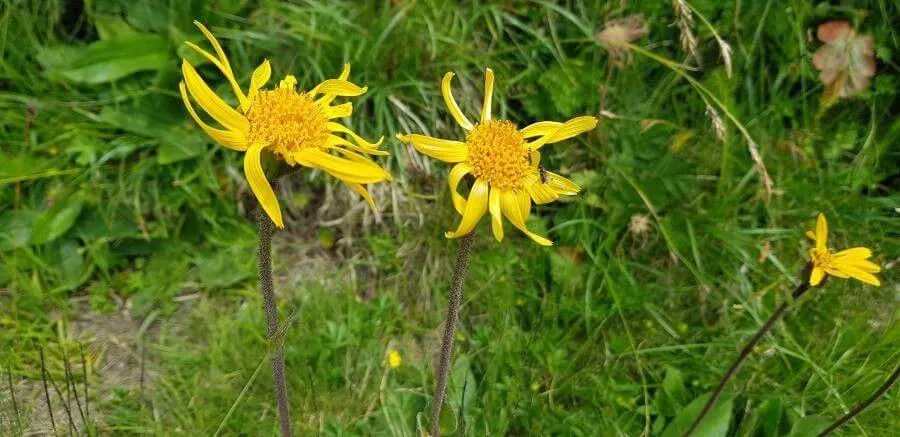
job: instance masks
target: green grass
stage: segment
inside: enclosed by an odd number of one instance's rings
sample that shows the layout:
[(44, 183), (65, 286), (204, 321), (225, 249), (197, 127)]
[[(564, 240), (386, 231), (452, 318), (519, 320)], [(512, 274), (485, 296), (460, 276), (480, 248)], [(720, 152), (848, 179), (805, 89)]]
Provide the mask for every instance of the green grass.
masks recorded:
[[(241, 156), (213, 144), (190, 120), (177, 94), (180, 56), (191, 56), (182, 42), (202, 40), (191, 20), (200, 19), (219, 36), (242, 83), (265, 57), (273, 64), (273, 81), (292, 73), (304, 87), (337, 75), (344, 61), (353, 63), (352, 80), (370, 87), (355, 103), (351, 125), (367, 139), (384, 135), (391, 157), (381, 161), (396, 178), (374, 190), (383, 215), (376, 221), (341, 184), (304, 170), (281, 185), (289, 230), (276, 235), (276, 284), (283, 317), (293, 314), (285, 342), (294, 427), (298, 435), (413, 435), (428, 420), (437, 348), (456, 243), (442, 237), (456, 222), (445, 183), (447, 167), (416, 153), (393, 139), (396, 132), (425, 132), (449, 138), (462, 136), (443, 105), (439, 81), (446, 70), (459, 73), (455, 96), (468, 115), (480, 110), (483, 68), (496, 71), (494, 115), (526, 123), (610, 111), (594, 132), (545, 148), (544, 164), (581, 184), (585, 192), (573, 200), (538, 207), (528, 226), (550, 235), (558, 246), (542, 250), (509, 226), (504, 244), (496, 244), (482, 222), (467, 286), (448, 400), (447, 430), (459, 435), (660, 435), (679, 416), (692, 417), (690, 403), (711, 390), (745, 341), (789, 294), (806, 259), (805, 231), (820, 211), (829, 217), (833, 247), (868, 246), (885, 269), (880, 289), (837, 279), (803, 297), (742, 368), (714, 415), (726, 425), (705, 435), (796, 436), (833, 421), (876, 389), (897, 365), (900, 340), (896, 262), (900, 259), (898, 75), (898, 5), (886, 0), (847, 2), (690, 2), (734, 48), (734, 76), (728, 78), (710, 28), (697, 19), (702, 65), (696, 70), (681, 70), (663, 60), (685, 61), (670, 2), (638, 2), (623, 11), (618, 2), (480, 2), (463, 8), (437, 1), (297, 2), (116, 0), (85, 2), (3, 0), (0, 24), (0, 435), (50, 429), (41, 380), (47, 378), (58, 432), (70, 427), (62, 400), (88, 388), (89, 416), (71, 409), (78, 434), (274, 434), (278, 429), (266, 348), (262, 303), (255, 286), (253, 206), (241, 169)], [(818, 102), (824, 90), (810, 61), (819, 22), (846, 18), (874, 38), (879, 70), (869, 90), (822, 111)], [(634, 43), (662, 60), (634, 52), (631, 64), (615, 69), (595, 36), (605, 20), (642, 12), (650, 33)], [(841, 430), (842, 435), (884, 436), (896, 434), (900, 401), (895, 390)], [(706, 101), (734, 117), (758, 145), (776, 188), (768, 201), (739, 126), (726, 119), (727, 138), (718, 142), (706, 111)], [(400, 351), (404, 365), (388, 370), (384, 360), (389, 349)], [(83, 377), (79, 345), (84, 345), (88, 384)], [(199, 67), (206, 78), (218, 77), (209, 64)], [(648, 220), (642, 233), (631, 220)]]

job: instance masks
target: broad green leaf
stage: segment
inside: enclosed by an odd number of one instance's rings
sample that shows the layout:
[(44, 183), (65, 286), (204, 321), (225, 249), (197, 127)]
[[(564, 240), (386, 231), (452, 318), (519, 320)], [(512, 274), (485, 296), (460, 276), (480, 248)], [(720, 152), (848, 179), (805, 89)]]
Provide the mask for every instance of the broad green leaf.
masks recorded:
[(66, 46), (44, 48), (37, 57), (49, 77), (84, 84), (99, 84), (114, 81), (140, 71), (159, 69), (170, 61), (168, 42), (164, 37), (158, 35), (140, 34), (121, 37), (113, 40), (99, 41), (82, 47)]
[(667, 367), (665, 376), (662, 385), (664, 392), (673, 400), (679, 404), (679, 406), (683, 406), (687, 399), (687, 393), (684, 387), (684, 382), (682, 374), (679, 370), (673, 367)]
[(831, 421), (824, 417), (816, 415), (802, 417), (793, 424), (789, 437), (816, 437), (828, 426)]
[(29, 210), (14, 212), (9, 211), (0, 216), (0, 227), (3, 231), (0, 234), (0, 251), (10, 251), (28, 245), (32, 232), (32, 226), (37, 213)]
[(57, 239), (73, 226), (82, 209), (83, 203), (81, 199), (77, 197), (66, 197), (55, 202), (51, 208), (41, 213), (34, 221), (32, 225), (32, 230), (30, 238), (30, 244), (43, 244)]
[(769, 437), (777, 437), (782, 417), (782, 404), (780, 399), (774, 398), (763, 401), (757, 409), (759, 414), (760, 423), (760, 427), (762, 431), (762, 436)]
[[(733, 397), (723, 393), (692, 435), (696, 437), (723, 437), (727, 435), (732, 417), (733, 403)], [(688, 430), (711, 395), (711, 393), (707, 393), (696, 398), (680, 412), (664, 431), (661, 437), (680, 437)]]

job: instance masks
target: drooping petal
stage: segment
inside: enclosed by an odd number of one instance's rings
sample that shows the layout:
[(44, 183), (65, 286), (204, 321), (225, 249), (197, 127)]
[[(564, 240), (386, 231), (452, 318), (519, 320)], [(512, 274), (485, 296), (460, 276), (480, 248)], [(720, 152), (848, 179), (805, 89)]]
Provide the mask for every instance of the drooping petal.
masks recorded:
[(530, 214), (531, 204), (531, 198), (527, 191), (521, 189), (515, 191), (518, 202), (519, 203), (520, 213), (523, 219), (523, 221), (527, 221)]
[(442, 92), (444, 100), (451, 114), (459, 125), (468, 131), (473, 129), (473, 125), (462, 112), (453, 97), (451, 87), (452, 78), (456, 75), (452, 72), (449, 72), (444, 75), (442, 82)]
[(570, 180), (555, 173), (549, 171), (545, 171), (545, 177), (549, 186), (559, 194), (564, 195), (576, 195), (581, 189), (579, 186)]
[(528, 175), (525, 181), (525, 188), (535, 203), (540, 205), (552, 202), (559, 199), (559, 193), (548, 184), (543, 183), (537, 170), (533, 173)]
[(280, 207), (274, 192), (267, 180), (261, 165), (261, 153), (265, 145), (261, 143), (257, 143), (252, 145), (248, 148), (244, 158), (244, 169), (246, 178), (251, 189), (263, 209), (278, 228), (284, 228)]
[(339, 105), (331, 106), (327, 107), (324, 112), (327, 118), (332, 119), (347, 117), (353, 114), (352, 113), (353, 108), (351, 102), (347, 102)]
[(354, 191), (364, 198), (376, 214), (379, 212), (378, 208), (373, 199), (371, 195), (368, 191), (363, 185), (357, 183), (347, 182), (345, 183)]
[(831, 264), (839, 268), (843, 266), (847, 266), (865, 271), (871, 273), (877, 273), (881, 271), (881, 267), (877, 264), (867, 260), (863, 259), (840, 259), (832, 258)]
[(850, 265), (840, 265), (837, 269), (841, 272), (850, 277), (875, 286), (880, 286), (881, 284), (877, 277), (866, 271), (862, 269), (854, 267)]
[(424, 154), (445, 162), (453, 163), (462, 162), (466, 160), (468, 156), (468, 150), (465, 143), (459, 141), (435, 138), (429, 136), (416, 134), (410, 134), (404, 135), (398, 134), (397, 137), (401, 142), (412, 144), (417, 151)]
[(318, 94), (323, 94), (349, 97), (358, 96), (365, 93), (367, 91), (367, 87), (360, 87), (348, 81), (337, 79), (328, 79), (316, 86), (310, 93), (313, 97)]
[(514, 191), (502, 192), (501, 201), (501, 208), (503, 213), (513, 225), (532, 239), (539, 244), (545, 246), (551, 246), (552, 242), (548, 239), (538, 235), (528, 230), (525, 223), (524, 218), (521, 214), (520, 204), (517, 195)]
[(809, 281), (810, 286), (815, 286), (819, 285), (824, 278), (825, 274), (824, 270), (818, 267), (814, 267), (812, 270)]
[(488, 208), (491, 216), (492, 224), (492, 231), (495, 238), (498, 242), (502, 242), (504, 236), (503, 231), (501, 204), (501, 200), (502, 192), (496, 188), (490, 188)]
[(863, 247), (854, 247), (856, 248), (847, 249), (834, 254), (832, 257), (836, 260), (840, 259), (851, 260), (863, 260), (868, 258), (872, 256), (872, 252), (870, 249)]
[(467, 200), (461, 221), (456, 230), (452, 232), (446, 232), (444, 237), (451, 238), (458, 238), (470, 233), (487, 210), (489, 193), (489, 186), (486, 181), (479, 179), (473, 185), (468, 200)]
[(376, 149), (383, 143), (383, 137), (380, 137), (376, 143), (372, 143), (364, 139), (355, 133), (354, 131), (347, 127), (338, 123), (333, 122), (328, 122), (326, 126), (330, 131), (343, 133), (349, 136), (361, 147), (367, 149)]
[[(307, 148), (301, 150), (293, 155), (295, 160), (302, 165), (314, 168), (318, 168), (346, 182), (352, 182), (364, 184), (380, 182), (391, 179), (390, 174), (372, 161), (360, 155), (356, 155), (359, 159), (350, 160), (335, 156), (317, 149)], [(354, 153), (346, 150), (341, 150), (343, 154)]]
[(583, 116), (574, 118), (563, 123), (553, 122), (541, 122), (535, 123), (522, 129), (521, 132), (525, 138), (540, 137), (527, 145), (533, 150), (538, 150), (544, 145), (561, 141), (568, 139), (595, 128), (598, 121), (596, 117), (588, 116)]
[[(316, 103), (323, 106), (327, 106), (338, 96), (334, 94), (326, 94), (316, 100)], [(347, 81), (349, 77), (350, 73), (350, 63), (345, 63), (343, 69), (337, 80), (343, 81)]]
[(255, 69), (251, 77), (251, 80), (248, 97), (247, 107), (241, 107), (245, 113), (249, 108), (249, 103), (256, 95), (259, 91), (269, 80), (271, 76), (271, 66), (267, 58), (262, 64)]
[(491, 120), (491, 112), (492, 96), (494, 84), (494, 74), (491, 68), (487, 68), (485, 71), (485, 85), (483, 105), (481, 117), (482, 124), (486, 121)]
[(452, 200), (455, 208), (460, 215), (464, 214), (466, 206), (466, 199), (458, 193), (457, 188), (459, 183), (464, 176), (472, 171), (473, 167), (467, 162), (461, 162), (452, 167), (451, 171), (449, 173), (448, 181)]
[(379, 156), (390, 156), (388, 152), (376, 149), (364, 148), (352, 143), (345, 139), (334, 135), (329, 135), (324, 145), (326, 147), (346, 147), (359, 152)]
[(191, 64), (185, 59), (182, 64), (182, 70), (187, 88), (191, 95), (197, 102), (201, 108), (205, 110), (209, 115), (229, 130), (236, 131), (245, 132), (249, 130), (249, 123), (244, 116), (226, 103), (217, 95), (211, 89), (199, 75)]
[(219, 59), (215, 59), (211, 54), (190, 42), (186, 42), (187, 45), (197, 51), (211, 61), (226, 77), (232, 87), (234, 92), (238, 99), (241, 107), (245, 108), (247, 104), (247, 99), (236, 80), (229, 61), (217, 39), (213, 35), (203, 24), (195, 20), (194, 23), (201, 31), (213, 47)]
[(185, 84), (181, 82), (179, 87), (183, 102), (189, 113), (198, 125), (212, 138), (218, 143), (225, 147), (239, 151), (246, 151), (249, 145), (245, 134), (238, 131), (224, 130), (211, 127), (200, 118), (193, 108), (185, 88)]
[(827, 251), (828, 226), (824, 214), (821, 213), (818, 215), (815, 233), (815, 239), (816, 249), (821, 252)]

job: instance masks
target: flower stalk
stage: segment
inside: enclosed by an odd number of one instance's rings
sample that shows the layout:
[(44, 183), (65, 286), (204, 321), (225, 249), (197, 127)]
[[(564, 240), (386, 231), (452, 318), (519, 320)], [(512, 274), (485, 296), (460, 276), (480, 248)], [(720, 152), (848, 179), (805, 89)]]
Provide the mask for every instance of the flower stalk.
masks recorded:
[(791, 301), (787, 301), (781, 304), (770, 317), (757, 331), (751, 339), (747, 342), (737, 358), (723, 376), (710, 397), (688, 430), (683, 435), (683, 437), (689, 437), (696, 429), (715, 404), (727, 384), (737, 372), (744, 361), (748, 358), (755, 347), (771, 329), (776, 321), (781, 319), (791, 302), (796, 301), (809, 289), (810, 285), (808, 280), (810, 267), (804, 268), (803, 281), (793, 292)]
[(267, 338), (271, 346), (276, 348), (272, 356), (272, 368), (282, 436), (286, 437), (291, 435), (291, 424), (289, 403), (285, 378), (285, 367), (283, 342), (278, 341), (279, 323), (278, 311), (275, 299), (271, 257), (271, 241), (275, 228), (275, 224), (263, 208), (258, 207), (256, 214), (259, 236), (258, 263), (259, 285), (262, 296), (267, 326)]
[(867, 399), (856, 406), (849, 412), (833, 423), (820, 433), (817, 437), (824, 437), (851, 420), (867, 408), (890, 389), (893, 384), (900, 378), (900, 366), (898, 366), (893, 373), (879, 388), (875, 393)]
[(435, 437), (440, 436), (440, 429), (439, 420), (441, 407), (445, 397), (448, 377), (450, 372), (450, 365), (456, 329), (459, 321), (459, 312), (462, 302), (462, 293), (470, 261), (471, 251), (474, 240), (475, 233), (471, 232), (461, 239), (456, 265), (452, 276), (448, 307), (441, 344), (438, 368), (438, 375), (436, 385), (434, 402), (431, 419), (430, 436)]

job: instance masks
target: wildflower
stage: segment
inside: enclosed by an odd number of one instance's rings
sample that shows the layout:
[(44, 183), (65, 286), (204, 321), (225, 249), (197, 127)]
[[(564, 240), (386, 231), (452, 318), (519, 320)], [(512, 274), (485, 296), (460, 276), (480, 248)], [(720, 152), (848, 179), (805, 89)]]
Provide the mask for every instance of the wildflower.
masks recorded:
[(390, 368), (395, 369), (401, 366), (403, 361), (401, 355), (397, 350), (391, 349), (388, 353), (387, 361)]
[[(378, 149), (381, 139), (374, 143), (366, 141), (349, 128), (332, 120), (352, 115), (352, 103), (345, 103), (332, 106), (331, 102), (337, 97), (354, 97), (365, 93), (367, 88), (358, 86), (348, 81), (350, 66), (346, 64), (339, 78), (326, 80), (307, 92), (295, 90), (296, 78), (291, 75), (286, 76), (275, 89), (263, 89), (271, 75), (271, 67), (267, 59), (252, 73), (248, 94), (244, 93), (238, 84), (227, 57), (215, 37), (201, 23), (194, 21), (213, 47), (215, 55), (190, 42), (185, 43), (209, 60), (228, 80), (239, 103), (238, 108), (233, 108), (212, 91), (188, 60), (183, 60), (182, 67), (184, 81), (180, 83), (180, 92), (188, 112), (206, 133), (222, 146), (245, 153), (244, 170), (250, 187), (263, 209), (279, 228), (284, 227), (279, 204), (267, 180), (260, 161), (264, 150), (291, 166), (300, 165), (321, 170), (341, 180), (366, 200), (376, 210), (373, 199), (363, 185), (390, 180), (389, 174), (363, 154), (374, 155), (388, 155)], [(209, 125), (200, 118), (191, 103), (188, 93), (207, 114), (225, 128), (221, 129)], [(334, 134), (346, 135), (349, 139)]]
[(642, 14), (635, 14), (619, 19), (611, 20), (605, 24), (603, 30), (595, 36), (609, 53), (611, 63), (617, 67), (621, 67), (630, 63), (631, 59), (631, 53), (628, 48), (628, 45), (635, 40), (647, 34), (648, 30), (644, 18)]
[(875, 73), (876, 66), (873, 54), (873, 41), (871, 35), (858, 35), (847, 21), (829, 21), (819, 25), (817, 32), (818, 39), (824, 43), (813, 55), (812, 60), (816, 69), (820, 71), (820, 79), (826, 86), (826, 99), (849, 97), (868, 87), (871, 80)]
[(810, 285), (815, 286), (819, 285), (827, 275), (842, 278), (853, 278), (880, 287), (880, 281), (871, 273), (877, 273), (881, 270), (878, 265), (868, 260), (872, 255), (872, 251), (864, 247), (857, 247), (834, 253), (827, 247), (828, 227), (824, 214), (819, 214), (817, 221), (815, 232), (807, 231), (807, 236), (815, 241), (815, 246), (809, 250), (809, 255), (812, 265), (812, 269), (809, 280)]
[[(493, 234), (497, 241), (502, 241), (504, 234), (502, 216), (540, 245), (552, 245), (551, 241), (528, 230), (525, 223), (533, 203), (542, 204), (557, 200), (562, 195), (576, 195), (581, 188), (573, 182), (540, 166), (540, 148), (547, 144), (563, 141), (590, 130), (597, 126), (597, 118), (590, 116), (577, 117), (564, 123), (544, 121), (520, 129), (511, 121), (492, 118), (491, 106), (494, 77), (492, 69), (486, 69), (484, 102), (480, 122), (472, 123), (461, 111), (452, 95), (450, 86), (455, 73), (449, 72), (443, 77), (442, 89), (445, 102), (456, 122), (468, 132), (465, 141), (442, 139), (416, 134), (397, 135), (400, 140), (411, 144), (420, 152), (453, 165), (448, 178), (453, 205), (462, 218), (457, 230), (444, 234), (449, 238), (458, 238), (470, 234), (482, 216), (487, 212), (491, 214)], [(457, 186), (466, 174), (472, 174), (475, 180), (467, 200), (457, 192)]]

